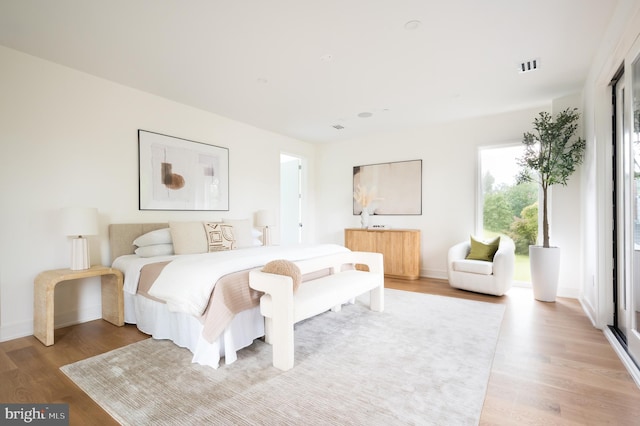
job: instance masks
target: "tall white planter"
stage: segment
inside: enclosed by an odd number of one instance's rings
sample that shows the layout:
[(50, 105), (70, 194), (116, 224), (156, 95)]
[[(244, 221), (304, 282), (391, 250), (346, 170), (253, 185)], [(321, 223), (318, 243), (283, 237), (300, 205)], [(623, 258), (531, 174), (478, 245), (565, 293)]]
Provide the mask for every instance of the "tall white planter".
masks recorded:
[(530, 265), (532, 286), (535, 299), (544, 302), (555, 302), (556, 298), (558, 285), (560, 264), (560, 247), (555, 247), (529, 246)]

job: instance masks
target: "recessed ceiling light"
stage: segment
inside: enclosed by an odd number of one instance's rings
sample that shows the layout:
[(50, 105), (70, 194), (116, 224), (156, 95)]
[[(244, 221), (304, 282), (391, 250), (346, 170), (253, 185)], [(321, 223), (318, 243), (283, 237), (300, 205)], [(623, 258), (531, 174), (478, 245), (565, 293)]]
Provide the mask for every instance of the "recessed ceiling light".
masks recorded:
[(410, 31), (411, 31), (415, 30), (421, 26), (421, 21), (417, 20), (410, 20), (404, 24), (404, 29)]
[(362, 112), (358, 114), (358, 117), (363, 118), (368, 118), (372, 116), (373, 114), (369, 112)]

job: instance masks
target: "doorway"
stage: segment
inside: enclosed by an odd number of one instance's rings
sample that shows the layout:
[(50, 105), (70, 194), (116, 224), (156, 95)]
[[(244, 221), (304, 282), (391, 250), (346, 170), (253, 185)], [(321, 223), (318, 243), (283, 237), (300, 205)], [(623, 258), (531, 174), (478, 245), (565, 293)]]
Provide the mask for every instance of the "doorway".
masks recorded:
[(285, 154), (281, 154), (280, 183), (280, 244), (284, 245), (291, 244), (297, 244), (302, 242), (302, 159), (298, 157)]

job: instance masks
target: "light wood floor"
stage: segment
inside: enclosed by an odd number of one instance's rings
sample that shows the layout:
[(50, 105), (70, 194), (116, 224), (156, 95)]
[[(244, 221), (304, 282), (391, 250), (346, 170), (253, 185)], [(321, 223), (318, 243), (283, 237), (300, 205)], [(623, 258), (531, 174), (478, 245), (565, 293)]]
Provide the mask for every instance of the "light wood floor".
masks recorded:
[[(640, 425), (640, 392), (600, 330), (593, 328), (576, 300), (560, 299), (555, 303), (534, 302), (530, 290), (515, 287), (505, 296), (499, 298), (455, 290), (444, 281), (425, 279), (407, 281), (387, 279), (386, 287), (503, 304), (506, 311), (496, 351), (481, 419), (482, 425), (604, 425)], [(133, 326), (116, 327), (101, 320), (55, 330), (55, 345), (46, 348), (32, 336), (0, 343), (0, 403), (70, 403), (70, 425), (105, 425), (117, 423), (59, 371), (59, 367), (86, 358), (147, 338)]]

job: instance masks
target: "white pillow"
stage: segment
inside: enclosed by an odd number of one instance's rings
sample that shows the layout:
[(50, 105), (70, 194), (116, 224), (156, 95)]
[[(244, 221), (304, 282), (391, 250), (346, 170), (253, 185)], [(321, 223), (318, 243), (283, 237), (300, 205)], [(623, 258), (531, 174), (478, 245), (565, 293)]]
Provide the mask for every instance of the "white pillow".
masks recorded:
[(169, 222), (175, 255), (186, 254), (204, 253), (208, 252), (208, 248), (207, 239), (203, 222)]
[(252, 225), (250, 219), (223, 219), (223, 224), (233, 225), (233, 234), (235, 239), (234, 248), (243, 248), (250, 247), (254, 246), (254, 243), (252, 233)]
[(172, 243), (172, 239), (169, 227), (148, 232), (138, 237), (133, 241), (133, 245), (140, 247), (148, 246), (158, 244), (168, 244)]
[(173, 255), (174, 251), (173, 244), (156, 244), (152, 245), (140, 247), (135, 250), (135, 254), (142, 257), (150, 257), (166, 255)]
[(263, 245), (262, 241), (263, 233), (262, 231), (255, 228), (252, 228), (252, 246), (261, 246)]

